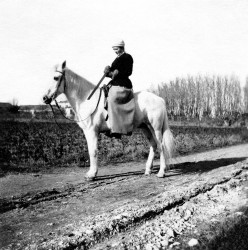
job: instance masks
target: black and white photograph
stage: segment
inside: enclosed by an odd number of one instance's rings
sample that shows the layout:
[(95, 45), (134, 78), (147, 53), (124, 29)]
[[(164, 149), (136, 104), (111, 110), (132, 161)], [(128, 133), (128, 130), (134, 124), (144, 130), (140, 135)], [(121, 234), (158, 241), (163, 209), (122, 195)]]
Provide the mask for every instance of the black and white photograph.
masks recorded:
[(28, 0), (0, 0), (0, 250), (192, 250), (248, 250), (248, 0)]

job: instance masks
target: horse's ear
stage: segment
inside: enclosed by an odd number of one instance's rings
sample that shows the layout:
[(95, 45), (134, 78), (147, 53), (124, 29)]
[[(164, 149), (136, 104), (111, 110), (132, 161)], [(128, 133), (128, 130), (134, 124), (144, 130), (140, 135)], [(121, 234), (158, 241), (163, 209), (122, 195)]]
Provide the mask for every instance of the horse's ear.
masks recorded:
[(66, 66), (66, 61), (64, 61), (62, 65), (62, 69), (64, 69)]

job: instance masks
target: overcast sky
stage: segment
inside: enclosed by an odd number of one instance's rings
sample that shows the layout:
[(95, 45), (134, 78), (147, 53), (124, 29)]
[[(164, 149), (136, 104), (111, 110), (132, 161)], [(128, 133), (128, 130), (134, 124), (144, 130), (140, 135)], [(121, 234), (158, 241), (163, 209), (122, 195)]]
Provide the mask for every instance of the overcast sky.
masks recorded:
[[(242, 0), (110, 0), (0, 0), (0, 102), (10, 102), (16, 97), (20, 105), (29, 104), (40, 104), (42, 96), (52, 82), (53, 76), (52, 71), (55, 64), (62, 63), (65, 59), (69, 68), (95, 84), (99, 81), (103, 74), (104, 67), (112, 62), (116, 56), (111, 47), (112, 43), (120, 37), (126, 42), (126, 51), (132, 55), (134, 60), (134, 69), (131, 77), (135, 92), (180, 76), (203, 74), (238, 75), (243, 84), (248, 72), (248, 1)], [(108, 83), (107, 79), (102, 83)]]

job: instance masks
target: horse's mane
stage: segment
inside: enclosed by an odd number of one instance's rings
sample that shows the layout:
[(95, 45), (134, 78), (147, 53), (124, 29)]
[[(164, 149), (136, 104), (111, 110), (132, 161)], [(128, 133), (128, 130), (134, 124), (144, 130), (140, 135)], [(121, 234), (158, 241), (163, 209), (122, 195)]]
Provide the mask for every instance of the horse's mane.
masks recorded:
[(73, 72), (73, 71), (67, 68), (65, 70), (65, 76), (67, 84), (66, 87), (69, 90), (76, 90), (76, 91), (79, 95), (84, 94), (86, 88), (87, 89), (91, 89), (95, 87), (95, 85), (90, 82), (86, 79)]

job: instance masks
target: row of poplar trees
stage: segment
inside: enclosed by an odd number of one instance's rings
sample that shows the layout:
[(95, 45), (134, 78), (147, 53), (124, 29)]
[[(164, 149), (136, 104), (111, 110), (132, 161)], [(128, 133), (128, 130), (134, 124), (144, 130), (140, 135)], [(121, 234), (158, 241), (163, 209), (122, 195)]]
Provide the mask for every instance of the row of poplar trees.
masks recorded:
[(157, 89), (152, 89), (152, 92), (154, 92), (163, 98), (166, 102), (167, 110), (170, 117), (184, 117), (188, 119), (197, 118), (200, 120), (204, 117), (208, 117), (213, 118), (220, 117), (224, 118), (231, 115), (248, 112), (248, 79), (247, 77), (245, 87), (242, 88), (238, 77), (234, 75), (230, 76), (218, 76), (214, 75), (212, 76), (206, 75), (190, 76), (190, 75), (185, 78), (178, 78), (168, 83), (163, 83), (159, 85)]

